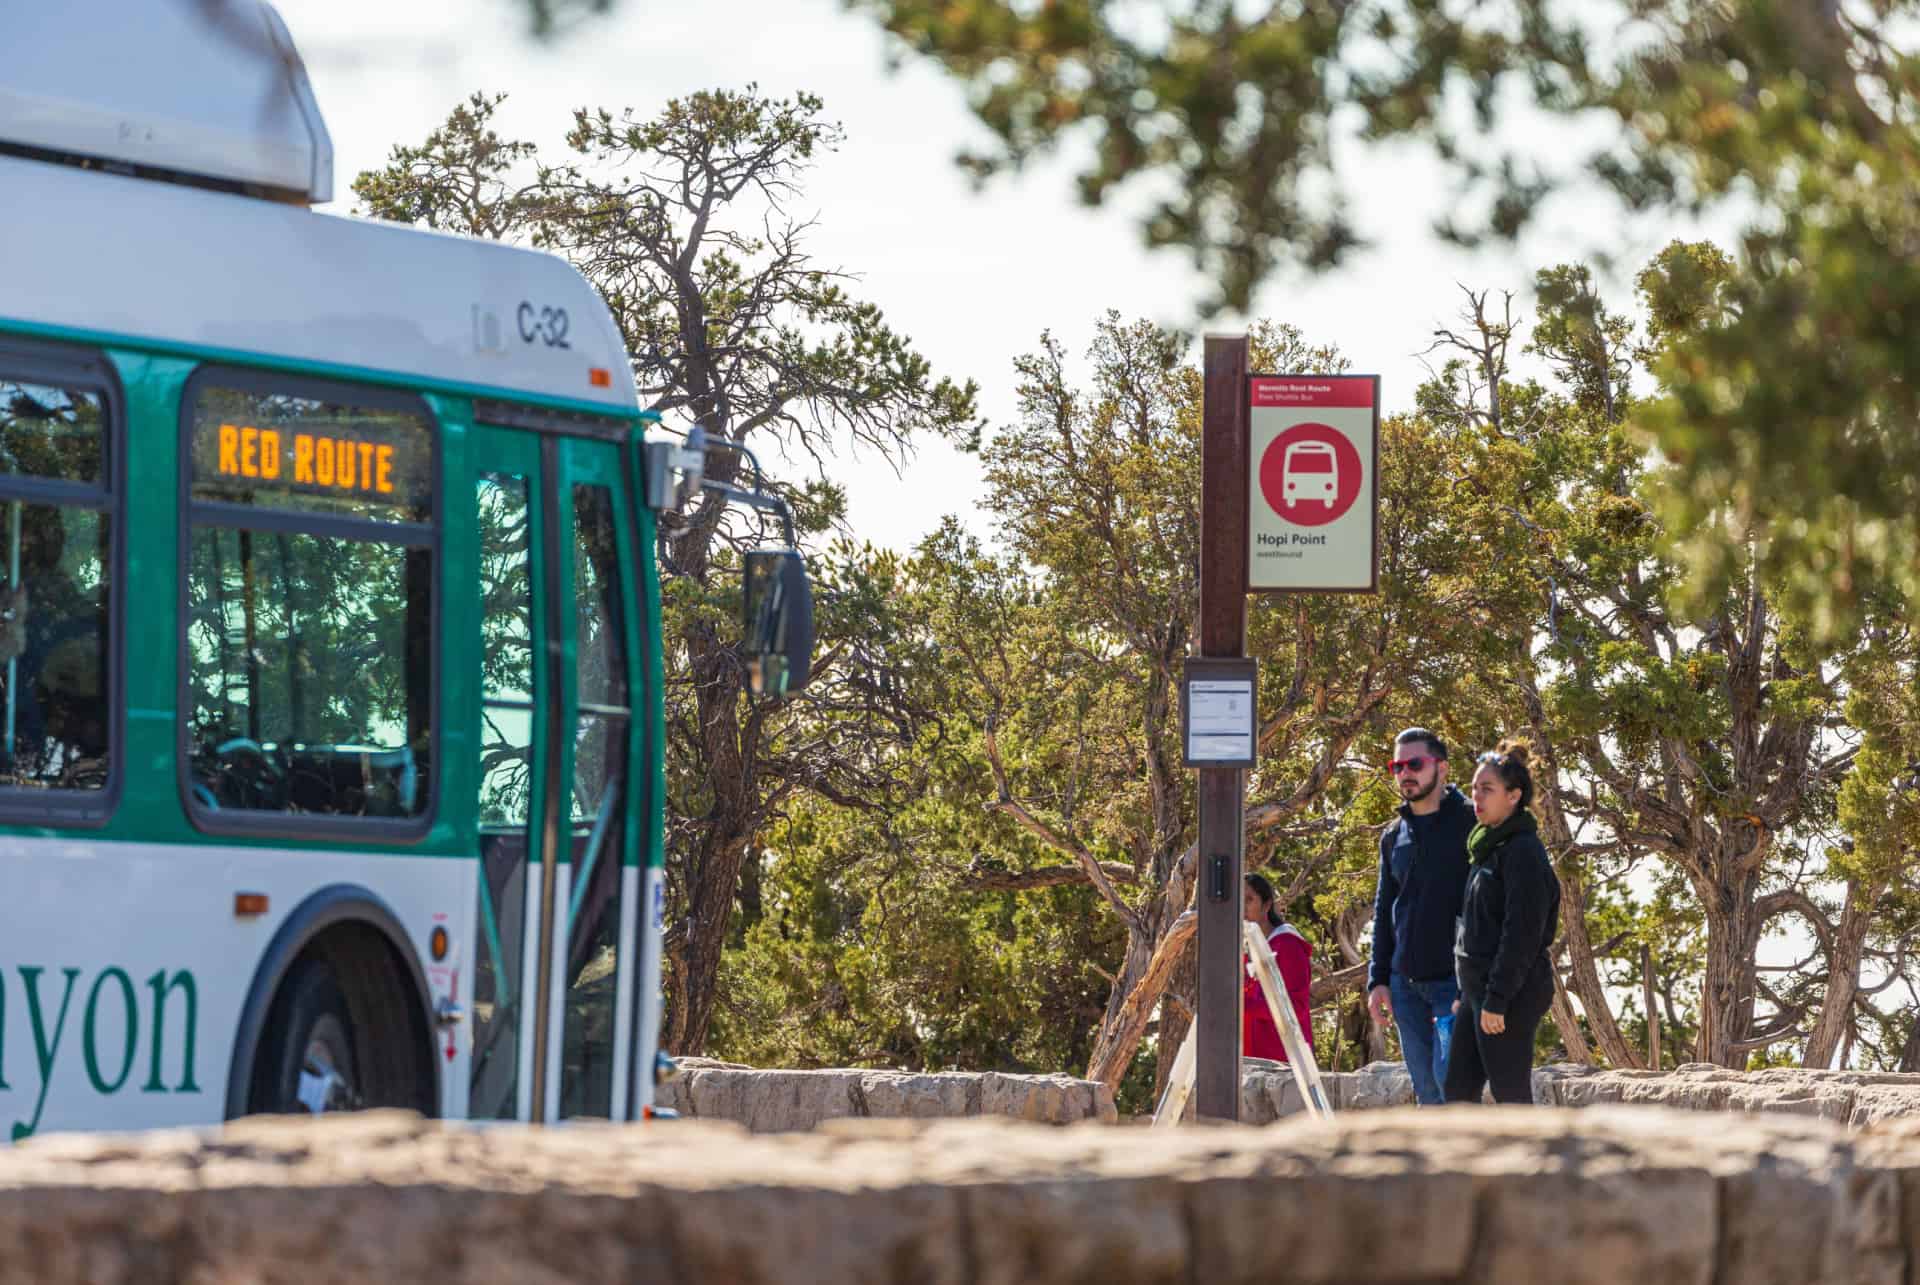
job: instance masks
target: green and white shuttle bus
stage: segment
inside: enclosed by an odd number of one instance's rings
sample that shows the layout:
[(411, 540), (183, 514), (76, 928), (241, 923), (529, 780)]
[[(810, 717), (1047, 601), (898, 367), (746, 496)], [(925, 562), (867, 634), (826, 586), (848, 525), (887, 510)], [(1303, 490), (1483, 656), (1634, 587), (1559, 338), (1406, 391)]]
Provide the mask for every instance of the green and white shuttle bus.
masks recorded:
[[(73, 0), (8, 7), (0, 27), (0, 422), (0, 1126), (14, 1139), (55, 1129), (200, 1125), (247, 1113), (399, 1105), (454, 1119), (640, 1118), (650, 1110), (658, 1060), (664, 738), (654, 508), (698, 485), (698, 450), (649, 443), (620, 336), (601, 300), (564, 260), (516, 248), (312, 212), (331, 192), (331, 146), (286, 28), (260, 0)], [(765, 636), (790, 623), (800, 648), (808, 609), (796, 554), (753, 563)]]

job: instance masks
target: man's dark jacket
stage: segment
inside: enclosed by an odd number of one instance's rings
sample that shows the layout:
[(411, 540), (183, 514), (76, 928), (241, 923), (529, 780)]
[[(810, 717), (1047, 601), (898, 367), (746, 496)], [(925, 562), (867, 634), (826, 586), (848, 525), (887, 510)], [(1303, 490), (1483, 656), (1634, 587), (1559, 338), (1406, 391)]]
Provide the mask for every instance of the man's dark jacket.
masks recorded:
[(1436, 813), (1417, 826), (1410, 805), (1402, 804), (1399, 820), (1385, 828), (1381, 837), (1369, 987), (1389, 985), (1391, 973), (1419, 982), (1444, 980), (1454, 976), (1455, 918), (1461, 911), (1468, 870), (1467, 837), (1476, 823), (1472, 807), (1456, 787), (1447, 786)]

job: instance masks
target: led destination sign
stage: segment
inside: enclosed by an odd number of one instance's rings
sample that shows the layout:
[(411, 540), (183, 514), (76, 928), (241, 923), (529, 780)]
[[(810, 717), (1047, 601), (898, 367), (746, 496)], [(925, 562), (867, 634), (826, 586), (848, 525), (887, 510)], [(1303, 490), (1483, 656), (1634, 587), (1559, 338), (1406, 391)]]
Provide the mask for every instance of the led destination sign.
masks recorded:
[(247, 425), (221, 424), (217, 428), (217, 472), (220, 476), (272, 482), (285, 477), (291, 484), (355, 494), (393, 496), (394, 445), (303, 431), (289, 433)]
[(192, 439), (194, 493), (199, 500), (338, 512), (379, 520), (426, 521), (432, 517), (434, 446), (431, 424), (420, 413), (383, 406), (350, 405), (275, 392), (265, 395), (237, 388), (205, 387), (196, 400)]

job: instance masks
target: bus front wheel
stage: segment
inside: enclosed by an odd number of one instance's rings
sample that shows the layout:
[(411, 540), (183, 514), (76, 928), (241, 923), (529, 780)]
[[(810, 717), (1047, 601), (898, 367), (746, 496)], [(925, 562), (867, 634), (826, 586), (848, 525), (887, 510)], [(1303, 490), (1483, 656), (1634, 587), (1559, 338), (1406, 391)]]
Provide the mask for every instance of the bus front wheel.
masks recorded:
[(309, 958), (296, 965), (283, 984), (270, 1019), (255, 1080), (253, 1110), (274, 1113), (325, 1113), (356, 1109), (363, 1104), (357, 1085), (356, 1033), (344, 993), (326, 961)]
[(397, 1108), (437, 1115), (437, 1082), (431, 1038), (417, 990), (403, 972), (404, 966), (378, 931), (363, 923), (335, 926), (309, 945), (283, 976), (269, 1009), (251, 1071), (247, 1113), (323, 1114), (367, 1108)]

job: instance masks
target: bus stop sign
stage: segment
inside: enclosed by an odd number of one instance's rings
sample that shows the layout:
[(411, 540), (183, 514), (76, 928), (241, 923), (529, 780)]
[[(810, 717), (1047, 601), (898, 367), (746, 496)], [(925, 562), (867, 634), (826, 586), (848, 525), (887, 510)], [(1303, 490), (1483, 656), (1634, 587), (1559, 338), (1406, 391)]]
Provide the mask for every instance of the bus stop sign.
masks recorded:
[(1377, 587), (1378, 429), (1378, 376), (1254, 376), (1249, 377), (1248, 489), (1248, 591), (1371, 592)]

